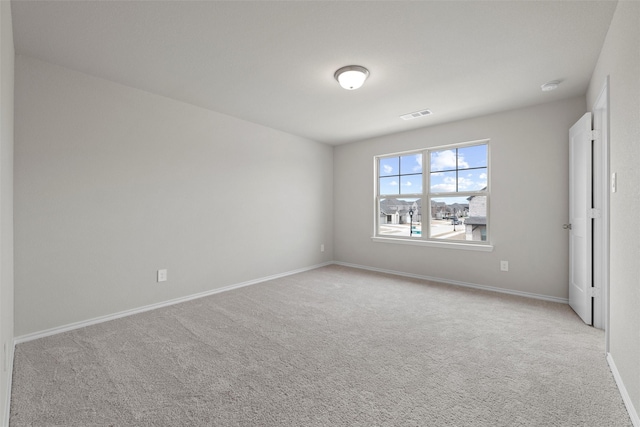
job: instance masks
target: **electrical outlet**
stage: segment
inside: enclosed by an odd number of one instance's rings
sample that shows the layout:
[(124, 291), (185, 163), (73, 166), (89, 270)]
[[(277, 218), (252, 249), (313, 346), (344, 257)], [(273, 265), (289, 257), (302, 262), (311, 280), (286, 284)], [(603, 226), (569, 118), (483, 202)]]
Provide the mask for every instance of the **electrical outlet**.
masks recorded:
[(167, 281), (167, 271), (166, 269), (162, 269), (157, 271), (157, 282), (162, 282)]
[(505, 260), (501, 261), (500, 262), (500, 270), (505, 272), (509, 271), (509, 265), (508, 261), (503, 261)]
[(324, 252), (325, 250), (324, 244), (321, 244), (320, 247), (320, 252)]

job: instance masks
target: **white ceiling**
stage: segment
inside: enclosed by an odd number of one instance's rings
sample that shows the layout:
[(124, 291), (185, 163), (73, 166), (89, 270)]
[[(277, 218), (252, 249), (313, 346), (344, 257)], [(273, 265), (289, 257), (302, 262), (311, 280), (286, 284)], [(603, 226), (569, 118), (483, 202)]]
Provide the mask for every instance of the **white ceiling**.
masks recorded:
[[(584, 94), (617, 3), (610, 1), (287, 1), (283, 2), (261, 1), (12, 1), (15, 51), (126, 85), (319, 141), (336, 144)], [(363, 87), (355, 91), (342, 90), (332, 76), (337, 68), (353, 64), (368, 67), (371, 75)], [(399, 115), (428, 108), (435, 114), (410, 121), (400, 120)], [(539, 85), (556, 78), (563, 81), (558, 91), (543, 93)]]

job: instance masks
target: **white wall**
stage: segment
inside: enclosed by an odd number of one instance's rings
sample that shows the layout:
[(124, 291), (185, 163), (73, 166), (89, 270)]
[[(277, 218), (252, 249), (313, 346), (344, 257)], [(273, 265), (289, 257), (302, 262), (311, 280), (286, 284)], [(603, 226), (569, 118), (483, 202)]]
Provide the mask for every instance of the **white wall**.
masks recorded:
[[(332, 260), (332, 147), (33, 59), (18, 55), (16, 59), (15, 156), (15, 331), (18, 336), (318, 264)], [(168, 268), (168, 283), (156, 283), (156, 269)], [(327, 251), (319, 252), (323, 242)]]
[[(585, 97), (515, 110), (368, 140), (336, 147), (334, 151), (334, 236), (336, 261), (522, 292), (563, 299), (568, 298), (568, 234), (561, 226), (568, 221), (568, 129), (586, 110)], [(372, 242), (373, 220), (373, 156), (388, 153), (475, 140), (490, 138), (491, 161), (490, 240), (496, 247), (491, 253)], [(510, 272), (500, 272), (499, 260), (508, 260)]]
[(640, 160), (640, 2), (620, 1), (618, 5), (591, 81), (587, 96), (588, 107), (593, 106), (606, 80), (609, 75), (610, 123), (610, 171), (617, 174), (618, 190), (610, 196), (610, 352), (635, 409), (640, 412), (640, 262), (640, 227), (637, 222), (640, 209), (640, 171), (638, 167)]
[[(11, 371), (7, 367), (12, 359), (13, 349), (13, 332), (14, 318), (13, 295), (14, 290), (13, 277), (13, 158), (14, 136), (14, 54), (11, 10), (9, 1), (0, 1), (0, 38), (1, 42), (0, 55), (0, 348), (0, 415), (0, 425), (8, 419), (9, 407), (8, 401)], [(8, 364), (5, 358), (9, 359)]]

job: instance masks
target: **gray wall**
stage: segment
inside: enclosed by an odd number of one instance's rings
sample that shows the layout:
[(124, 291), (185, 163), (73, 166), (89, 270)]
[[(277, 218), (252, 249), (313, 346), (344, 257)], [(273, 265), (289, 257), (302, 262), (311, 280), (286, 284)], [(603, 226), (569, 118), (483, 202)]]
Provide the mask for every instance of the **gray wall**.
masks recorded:
[[(566, 299), (568, 275), (567, 238), (561, 227), (568, 217), (567, 129), (595, 100), (608, 74), (611, 79), (611, 171), (619, 174), (619, 188), (611, 199), (611, 353), (634, 406), (640, 409), (640, 264), (640, 228), (626, 219), (640, 209), (638, 158), (640, 135), (640, 3), (619, 2), (585, 101), (582, 97), (359, 142), (333, 148), (243, 121), (78, 73), (30, 58), (18, 57), (16, 65), (15, 248), (15, 335), (22, 335), (332, 260), (437, 277)], [(491, 137), (492, 161), (492, 253), (373, 243), (373, 155)], [(13, 100), (13, 48), (9, 2), (0, 2), (2, 26), (0, 148), (0, 342), (11, 345), (13, 334)], [(2, 366), (0, 377), (0, 410), (4, 410), (9, 375)], [(155, 270), (168, 267), (169, 282), (155, 283)], [(501, 259), (511, 262), (508, 274), (498, 271)], [(325, 243), (326, 253), (319, 253), (319, 244)]]
[(0, 424), (8, 420), (9, 408), (8, 402), (11, 371), (7, 367), (7, 362), (5, 358), (11, 359), (13, 351), (13, 332), (14, 318), (13, 295), (14, 290), (13, 275), (13, 163), (14, 129), (14, 55), (10, 3), (3, 0), (0, 4), (0, 27), (1, 31), (0, 64), (0, 347), (1, 360), (0, 373)]
[[(563, 299), (568, 298), (568, 236), (561, 226), (568, 221), (568, 129), (586, 110), (585, 97), (505, 112), (368, 140), (337, 147), (334, 151), (334, 236), (336, 261), (522, 292)], [(373, 156), (387, 153), (476, 140), (490, 138), (491, 161), (490, 239), (496, 248), (491, 253), (372, 242), (373, 222)], [(500, 272), (499, 260), (508, 260), (510, 272)]]
[[(332, 261), (332, 147), (33, 59), (18, 55), (16, 59), (15, 148), (15, 334), (19, 336), (201, 292)], [(156, 269), (168, 268), (168, 283), (156, 283)], [(319, 252), (323, 242), (327, 251)]]
[(587, 96), (588, 107), (593, 106), (606, 80), (609, 75), (610, 123), (610, 172), (618, 174), (618, 191), (610, 195), (610, 352), (636, 411), (640, 411), (640, 262), (640, 227), (637, 222), (640, 209), (640, 171), (638, 167), (640, 156), (640, 2), (620, 1), (618, 5), (591, 81)]

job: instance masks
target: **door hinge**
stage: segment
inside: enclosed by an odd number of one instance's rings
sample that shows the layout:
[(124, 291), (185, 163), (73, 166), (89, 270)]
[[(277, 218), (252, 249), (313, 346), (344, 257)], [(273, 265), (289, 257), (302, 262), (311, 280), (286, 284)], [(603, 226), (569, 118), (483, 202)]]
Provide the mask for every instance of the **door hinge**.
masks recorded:
[(600, 131), (598, 130), (591, 130), (590, 133), (589, 137), (592, 141), (596, 141), (600, 139)]
[(594, 297), (596, 298), (600, 296), (600, 288), (594, 287), (589, 287), (591, 288), (587, 288), (587, 296), (590, 297)]
[(592, 208), (593, 209), (589, 209), (587, 213), (588, 217), (594, 219), (600, 219), (601, 217), (601, 213), (600, 209)]

